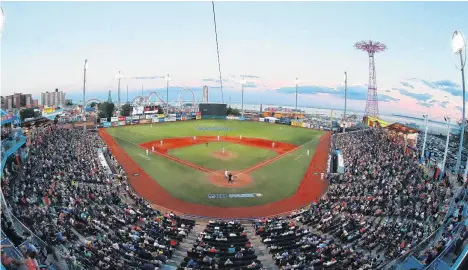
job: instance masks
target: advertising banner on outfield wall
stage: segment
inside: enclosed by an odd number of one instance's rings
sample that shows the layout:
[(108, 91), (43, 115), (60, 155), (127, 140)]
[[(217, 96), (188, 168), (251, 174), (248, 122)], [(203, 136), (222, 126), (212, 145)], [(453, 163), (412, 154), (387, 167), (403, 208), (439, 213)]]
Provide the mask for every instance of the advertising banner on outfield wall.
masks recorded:
[(106, 118), (100, 118), (99, 122), (100, 120), (100, 123), (104, 123), (108, 121), (107, 120)]
[(123, 116), (119, 116), (118, 119), (118, 121), (125, 121), (126, 119), (127, 118)]
[(158, 114), (158, 118), (165, 118), (165, 115), (163, 114)]
[(152, 121), (154, 123), (159, 123), (159, 119), (157, 118), (153, 118)]
[(119, 121), (118, 117), (111, 117), (111, 122), (115, 122)]
[(265, 119), (263, 118), (259, 118), (258, 121), (261, 122), (265, 122)]
[(208, 194), (208, 198), (211, 199), (219, 199), (236, 198), (256, 198), (264, 196), (260, 193), (247, 193), (245, 194)]
[(311, 127), (310, 123), (303, 123), (303, 127), (306, 128), (311, 128)]
[(239, 120), (239, 117), (234, 116), (230, 115), (229, 115), (225, 118), (228, 120)]
[(201, 115), (196, 115), (196, 120), (200, 120), (202, 118)]
[(152, 115), (146, 115), (145, 119), (146, 118), (147, 119), (151, 119), (156, 117), (158, 116)]
[(119, 126), (123, 126), (126, 125), (126, 121), (119, 121), (118, 124)]
[(158, 121), (159, 119), (159, 123), (164, 123), (165, 122), (165, 118), (159, 118)]
[(167, 117), (166, 119), (165, 117), (165, 122), (175, 122), (176, 121), (176, 117)]
[(109, 122), (104, 122), (103, 125), (104, 128), (110, 127), (113, 125)]
[(182, 116), (181, 119), (181, 121), (186, 121), (188, 119), (184, 116)]
[(146, 124), (151, 123), (153, 122), (149, 119), (141, 119), (140, 122), (140, 124)]

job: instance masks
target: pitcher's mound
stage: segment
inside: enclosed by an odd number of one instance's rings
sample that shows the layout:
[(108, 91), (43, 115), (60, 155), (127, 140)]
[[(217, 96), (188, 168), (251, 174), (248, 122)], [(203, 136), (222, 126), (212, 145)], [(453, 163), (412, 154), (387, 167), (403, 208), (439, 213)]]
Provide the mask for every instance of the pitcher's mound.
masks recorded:
[(252, 182), (252, 177), (248, 174), (242, 174), (238, 176), (235, 176), (240, 172), (231, 172), (233, 176), (233, 182), (229, 183), (227, 179), (225, 178), (223, 170), (217, 173), (219, 174), (214, 174), (212, 173), (208, 175), (209, 177), (209, 181), (214, 185), (221, 187), (230, 187), (235, 188), (242, 187), (248, 185)]
[(217, 152), (212, 152), (211, 154), (218, 159), (225, 160), (231, 160), (235, 158), (237, 158), (237, 154), (232, 152), (226, 151), (224, 153), (221, 151), (215, 151)]

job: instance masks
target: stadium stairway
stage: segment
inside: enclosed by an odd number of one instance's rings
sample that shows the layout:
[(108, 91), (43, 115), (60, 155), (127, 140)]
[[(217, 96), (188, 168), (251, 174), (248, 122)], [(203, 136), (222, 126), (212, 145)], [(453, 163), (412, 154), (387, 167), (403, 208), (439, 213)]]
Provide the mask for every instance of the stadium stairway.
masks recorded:
[(268, 248), (261, 241), (260, 237), (256, 235), (255, 231), (251, 224), (243, 224), (248, 238), (253, 246), (255, 250), (255, 254), (257, 255), (257, 259), (262, 262), (263, 265), (266, 269), (271, 270), (276, 270), (280, 269), (276, 266), (275, 262), (270, 254), (269, 255)]
[(187, 254), (188, 249), (192, 248), (194, 245), (197, 239), (198, 234), (202, 232), (203, 232), (207, 225), (207, 221), (197, 221), (193, 229), (174, 251), (171, 259), (167, 261), (167, 264), (176, 268), (180, 266)]

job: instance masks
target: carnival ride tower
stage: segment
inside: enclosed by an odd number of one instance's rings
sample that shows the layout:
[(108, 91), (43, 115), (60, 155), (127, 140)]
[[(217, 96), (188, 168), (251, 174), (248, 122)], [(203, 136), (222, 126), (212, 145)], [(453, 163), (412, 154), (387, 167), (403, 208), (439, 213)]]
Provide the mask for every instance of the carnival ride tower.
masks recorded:
[(363, 41), (357, 42), (354, 46), (356, 49), (367, 52), (369, 57), (369, 72), (368, 93), (366, 102), (365, 115), (366, 116), (378, 117), (379, 113), (378, 101), (377, 90), (376, 73), (374, 57), (376, 53), (385, 51), (388, 47), (384, 44), (379, 42), (368, 40), (370, 41)]

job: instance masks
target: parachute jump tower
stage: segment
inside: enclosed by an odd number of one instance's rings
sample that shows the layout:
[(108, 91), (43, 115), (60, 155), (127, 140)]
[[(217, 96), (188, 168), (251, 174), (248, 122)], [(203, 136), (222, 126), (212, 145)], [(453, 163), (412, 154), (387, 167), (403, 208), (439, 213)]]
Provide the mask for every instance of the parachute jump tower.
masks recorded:
[(368, 40), (370, 41), (362, 41), (358, 42), (353, 46), (358, 50), (367, 52), (369, 57), (369, 73), (368, 92), (365, 111), (365, 116), (378, 117), (379, 113), (378, 103), (377, 88), (376, 75), (374, 57), (375, 53), (386, 51), (387, 47), (385, 44), (379, 42)]

